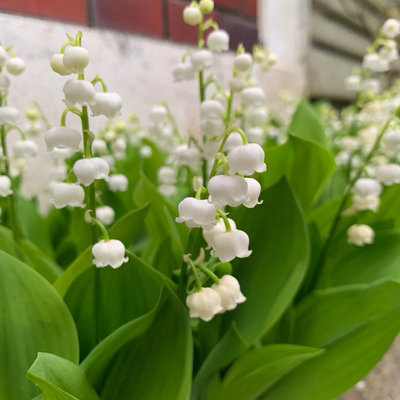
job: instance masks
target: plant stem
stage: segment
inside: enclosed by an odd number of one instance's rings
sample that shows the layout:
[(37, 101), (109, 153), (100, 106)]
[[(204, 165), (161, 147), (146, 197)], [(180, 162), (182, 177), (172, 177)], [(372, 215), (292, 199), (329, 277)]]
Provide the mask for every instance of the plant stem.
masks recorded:
[(341, 215), (347, 203), (352, 191), (353, 187), (356, 182), (361, 176), (363, 172), (365, 167), (369, 161), (372, 157), (374, 152), (379, 148), (382, 138), (384, 134), (388, 128), (391, 122), (394, 118), (393, 114), (388, 120), (381, 130), (375, 142), (373, 147), (367, 155), (363, 162), (363, 163), (358, 172), (354, 177), (349, 183), (345, 190), (342, 200), (336, 213), (330, 228), (323, 247), (318, 258), (316, 265), (315, 271), (310, 282), (309, 288), (309, 292), (315, 289), (318, 281), (319, 276), (322, 270), (330, 245), (335, 233), (339, 223), (341, 219)]

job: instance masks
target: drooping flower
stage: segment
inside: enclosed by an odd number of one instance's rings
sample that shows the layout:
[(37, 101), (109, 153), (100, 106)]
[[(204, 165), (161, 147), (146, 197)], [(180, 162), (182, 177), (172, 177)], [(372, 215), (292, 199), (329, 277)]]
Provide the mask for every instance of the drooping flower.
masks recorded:
[(83, 203), (85, 196), (84, 190), (81, 186), (74, 183), (65, 183), (61, 182), (54, 185), (53, 190), (53, 197), (51, 201), (57, 209), (63, 208), (69, 205), (73, 207), (77, 207), (84, 208), (85, 204)]
[(186, 300), (186, 303), (189, 308), (190, 316), (191, 318), (195, 318), (199, 317), (205, 321), (209, 321), (217, 314), (223, 311), (221, 304), (221, 299), (218, 293), (214, 289), (210, 288), (202, 288), (202, 290), (193, 293), (188, 296)]
[(115, 269), (120, 267), (124, 263), (128, 262), (128, 257), (125, 257), (125, 247), (123, 243), (118, 240), (112, 239), (108, 241), (101, 240), (92, 247), (92, 253), (94, 257), (93, 264), (97, 267), (101, 268), (102, 267), (110, 266)]
[(391, 186), (391, 185), (400, 183), (400, 166), (397, 164), (388, 164), (386, 165), (381, 165), (376, 168), (376, 176), (377, 180), (387, 186)]
[(249, 176), (257, 172), (261, 173), (266, 171), (266, 165), (264, 162), (264, 158), (265, 156), (264, 151), (261, 146), (255, 143), (251, 143), (249, 144), (245, 144), (236, 147), (229, 152), (227, 158), (229, 165), (229, 172), (232, 176), (237, 173), (247, 176)]
[(206, 41), (207, 46), (210, 51), (218, 52), (227, 51), (229, 50), (229, 35), (226, 31), (222, 30), (214, 30), (208, 34)]
[(70, 149), (74, 151), (79, 151), (79, 144), (81, 143), (82, 137), (80, 132), (72, 128), (61, 126), (59, 127), (54, 127), (50, 129), (45, 133), (44, 137), (47, 147), (47, 151), (51, 151), (54, 149)]
[(356, 224), (349, 227), (347, 231), (348, 239), (348, 244), (353, 244), (359, 246), (363, 246), (366, 244), (372, 244), (374, 240), (375, 232), (370, 226), (362, 224)]
[(16, 142), (15, 143), (13, 147), (14, 156), (17, 158), (21, 158), (34, 157), (38, 154), (39, 150), (39, 149), (36, 143), (31, 140), (20, 140)]
[(248, 185), (248, 190), (247, 194), (248, 196), (248, 200), (244, 202), (243, 203), (244, 206), (248, 208), (253, 208), (257, 205), (262, 204), (262, 200), (261, 203), (258, 198), (259, 198), (261, 191), (261, 187), (260, 183), (256, 180), (252, 178), (245, 178), (246, 181)]
[(196, 199), (191, 197), (187, 197), (180, 202), (178, 206), (179, 216), (175, 219), (179, 223), (185, 222), (189, 229), (190, 228), (201, 227), (206, 230), (212, 229), (217, 223), (216, 218), (216, 207), (214, 203), (210, 203), (206, 200)]
[(26, 67), (25, 63), (21, 58), (17, 57), (13, 57), (8, 60), (5, 65), (6, 70), (11, 74), (17, 76), (21, 74), (25, 71)]
[(177, 64), (173, 70), (174, 81), (176, 82), (189, 81), (195, 79), (196, 75), (196, 72), (190, 60), (190, 57), (187, 57), (186, 61), (181, 63)]
[(77, 103), (85, 106), (93, 104), (95, 98), (96, 92), (94, 87), (91, 82), (83, 80), (71, 79), (66, 82), (63, 88), (63, 90), (65, 97), (64, 101), (67, 106), (73, 106)]
[(96, 217), (99, 221), (105, 225), (109, 225), (113, 223), (115, 218), (115, 211), (109, 206), (104, 205), (106, 206), (101, 206), (96, 208)]
[(239, 71), (242, 72), (247, 72), (250, 68), (253, 62), (252, 55), (248, 53), (243, 53), (245, 54), (241, 54), (237, 55), (234, 61), (234, 68)]
[(78, 74), (79, 73), (83, 73), (85, 69), (89, 63), (89, 52), (85, 48), (78, 46), (70, 46), (65, 49), (63, 60), (64, 68), (72, 73)]
[(6, 124), (13, 125), (17, 125), (19, 121), (20, 115), (18, 110), (14, 107), (8, 106), (3, 106), (5, 107), (0, 107), (0, 125)]
[(128, 188), (129, 182), (126, 176), (122, 174), (114, 174), (109, 177), (108, 186), (110, 190), (114, 192), (119, 191), (126, 191)]
[(382, 31), (384, 35), (391, 39), (393, 39), (397, 37), (400, 33), (400, 21), (394, 18), (388, 18), (384, 23), (382, 27)]
[(172, 185), (176, 183), (177, 179), (177, 170), (174, 168), (166, 166), (162, 166), (157, 172), (158, 180), (161, 184), (170, 184)]
[(265, 92), (259, 87), (252, 87), (244, 89), (241, 93), (241, 103), (244, 107), (252, 105), (255, 106), (262, 106), (265, 102)]
[[(209, 230), (202, 230), (203, 236), (208, 245), (208, 249), (213, 247), (213, 240), (214, 238), (217, 234), (226, 232), (226, 227), (224, 222), (222, 218), (221, 218), (213, 228)], [(234, 221), (232, 219), (228, 218), (229, 223), (232, 230), (232, 231), (236, 230), (236, 225)]]
[(120, 114), (120, 112), (122, 105), (122, 100), (119, 94), (111, 92), (97, 92), (94, 97), (93, 102), (90, 106), (93, 116), (103, 115), (110, 119), (115, 117)]
[(232, 176), (219, 175), (212, 177), (209, 181), (208, 185), (208, 189), (210, 196), (211, 200), (216, 203), (223, 205), (228, 205), (232, 207), (236, 207), (241, 204), (249, 200), (248, 193), (248, 185), (245, 179), (238, 176)]
[(52, 70), (62, 76), (66, 76), (71, 74), (71, 72), (66, 69), (63, 62), (64, 54), (56, 54), (52, 56), (50, 63)]
[(107, 154), (108, 149), (107, 148), (107, 143), (102, 139), (94, 139), (92, 143), (92, 151), (99, 154), (104, 155), (102, 154)]
[(77, 178), (78, 183), (82, 183), (83, 185), (88, 186), (93, 183), (95, 179), (101, 179), (108, 180), (109, 176), (110, 168), (106, 161), (101, 158), (96, 157), (94, 158), (88, 158), (77, 160), (74, 165), (73, 169), (75, 174)]
[(196, 52), (191, 55), (191, 62), (193, 66), (193, 68), (197, 71), (201, 71), (206, 70), (212, 67), (214, 62), (212, 53), (208, 50), (204, 49), (201, 50)]
[(369, 178), (360, 178), (355, 182), (354, 187), (353, 189), (355, 194), (361, 196), (365, 197), (369, 195), (376, 196), (376, 197), (380, 196), (380, 195), (382, 191), (382, 186), (377, 180)]
[(0, 175), (0, 196), (2, 197), (6, 197), (12, 194), (13, 194), (13, 190), (11, 188), (11, 181), (9, 177), (4, 175)]
[(222, 233), (215, 235), (213, 239), (213, 246), (212, 255), (218, 258), (222, 262), (228, 262), (232, 261), (235, 257), (241, 258), (245, 258), (250, 256), (252, 252), (248, 250), (249, 243), (249, 239), (248, 235), (244, 231), (238, 230), (234, 230), (234, 231)]
[(240, 285), (237, 279), (230, 275), (224, 275), (220, 280), (220, 284), (214, 284), (212, 287), (219, 295), (221, 299), (221, 305), (224, 310), (231, 310), (235, 309), (237, 305), (246, 301), (246, 297), (242, 293), (240, 289)]

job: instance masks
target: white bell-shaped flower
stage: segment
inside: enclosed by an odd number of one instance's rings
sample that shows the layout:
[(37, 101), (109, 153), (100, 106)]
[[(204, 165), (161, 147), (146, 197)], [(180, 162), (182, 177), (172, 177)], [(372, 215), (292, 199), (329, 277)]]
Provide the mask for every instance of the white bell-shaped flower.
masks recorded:
[(117, 153), (125, 153), (127, 146), (125, 139), (121, 137), (120, 137), (116, 139), (111, 145), (112, 150)]
[(6, 63), (8, 59), (8, 54), (4, 47), (2, 46), (0, 46), (0, 67), (3, 67)]
[(248, 196), (248, 200), (242, 203), (247, 208), (253, 208), (257, 205), (262, 204), (262, 200), (261, 203), (258, 198), (259, 198), (261, 191), (261, 187), (260, 183), (256, 180), (252, 178), (245, 178), (246, 181), (248, 185), (248, 190), (247, 194)]
[(52, 56), (50, 63), (52, 70), (62, 76), (66, 76), (72, 74), (69, 70), (68, 71), (64, 65), (63, 58), (64, 58), (64, 54), (56, 54)]
[[(226, 232), (226, 227), (223, 219), (221, 218), (220, 218), (216, 225), (211, 229), (209, 230), (204, 230), (202, 231), (204, 239), (207, 243), (209, 249), (210, 248), (214, 247), (213, 240), (214, 238), (217, 234)], [(228, 218), (229, 223), (232, 231), (236, 230), (236, 225), (235, 223), (232, 219)]]
[(6, 197), (12, 194), (13, 194), (13, 190), (11, 188), (11, 181), (9, 177), (4, 175), (0, 175), (0, 196), (2, 197)]
[(230, 275), (224, 275), (220, 280), (220, 284), (214, 284), (212, 287), (219, 295), (221, 299), (221, 305), (223, 309), (228, 311), (236, 308), (237, 304), (241, 304), (247, 300), (240, 290), (240, 285), (237, 279)]
[(87, 186), (94, 182), (95, 179), (101, 179), (108, 180), (109, 176), (110, 168), (107, 162), (101, 158), (94, 157), (96, 158), (88, 158), (77, 160), (74, 165), (73, 169), (75, 174), (77, 178), (78, 183)]
[(14, 157), (19, 158), (35, 157), (38, 153), (39, 149), (36, 143), (31, 140), (18, 140), (20, 141), (16, 141), (13, 147)]
[(382, 27), (382, 31), (384, 35), (391, 39), (393, 39), (397, 37), (400, 33), (400, 21), (394, 18), (388, 18), (384, 23)]
[(70, 149), (74, 151), (79, 151), (79, 145), (82, 141), (82, 137), (80, 132), (72, 128), (61, 126), (59, 127), (54, 127), (50, 129), (45, 133), (44, 137), (47, 147), (47, 151), (51, 151), (54, 149)]
[(191, 294), (186, 298), (186, 303), (189, 308), (190, 318), (200, 318), (205, 321), (210, 321), (216, 314), (220, 313), (224, 310), (221, 305), (221, 299), (218, 293), (214, 289), (210, 288), (202, 288), (202, 290)]
[(184, 8), (183, 13), (183, 18), (184, 22), (188, 24), (193, 26), (197, 25), (201, 22), (202, 18), (202, 14), (200, 8), (196, 6), (188, 6)]
[(152, 120), (155, 124), (168, 122), (167, 121), (168, 117), (168, 111), (166, 107), (162, 105), (156, 105), (151, 108), (150, 116), (151, 122)]
[(19, 121), (20, 116), (19, 112), (15, 107), (5, 106), (4, 107), (0, 107), (0, 125), (6, 124), (13, 125), (17, 125)]
[(188, 57), (185, 62), (181, 63), (178, 64), (173, 70), (174, 81), (177, 82), (187, 81), (194, 80), (196, 76), (196, 72), (191, 62), (189, 57)]
[(125, 247), (123, 243), (118, 240), (112, 239), (108, 241), (101, 240), (92, 247), (92, 253), (94, 257), (93, 264), (97, 267), (101, 268), (102, 267), (110, 266), (115, 269), (120, 267), (124, 263), (128, 262), (128, 257), (125, 257)]
[(194, 147), (189, 147), (185, 144), (175, 147), (174, 154), (175, 158), (178, 164), (184, 166), (188, 166), (194, 168), (198, 168), (201, 163), (201, 154), (198, 148), (193, 146)]
[(362, 224), (356, 224), (349, 227), (347, 231), (348, 241), (349, 244), (353, 244), (359, 246), (363, 246), (366, 244), (372, 244), (374, 240), (375, 232), (370, 226)]
[(195, 70), (198, 71), (206, 70), (212, 67), (214, 62), (212, 53), (208, 50), (204, 49), (199, 51), (198, 51), (191, 55), (191, 62)]
[(158, 192), (164, 196), (168, 198), (172, 198), (173, 197), (177, 194), (177, 188), (175, 185), (171, 184), (161, 184), (158, 189)]
[(107, 154), (108, 151), (107, 144), (103, 139), (94, 139), (92, 143), (92, 151), (99, 154), (104, 155), (102, 154)]
[(206, 100), (201, 103), (200, 109), (202, 118), (222, 118), (224, 114), (224, 109), (220, 102), (219, 102), (215, 100)]
[(232, 261), (235, 257), (241, 258), (245, 258), (251, 255), (252, 251), (248, 251), (249, 242), (249, 238), (247, 234), (243, 231), (239, 230), (234, 230), (234, 231), (222, 233), (215, 235), (213, 239), (213, 250), (211, 254), (216, 257), (222, 262), (228, 262)]
[(175, 184), (177, 181), (177, 170), (174, 168), (166, 166), (162, 166), (157, 172), (158, 180), (161, 184)]
[(264, 162), (264, 158), (265, 156), (264, 151), (261, 146), (255, 143), (251, 143), (249, 144), (245, 144), (236, 147), (229, 152), (227, 158), (229, 166), (229, 172), (232, 176), (237, 173), (247, 176), (251, 175), (255, 172), (261, 173), (266, 171), (266, 165)]
[(379, 197), (382, 191), (382, 187), (380, 183), (375, 179), (367, 178), (359, 178), (355, 183), (353, 189), (355, 194), (361, 196), (365, 197), (369, 195)]
[(260, 145), (264, 144), (265, 140), (265, 136), (263, 127), (258, 126), (254, 126), (246, 129), (246, 134), (248, 139), (250, 143), (256, 143)]
[(240, 134), (236, 132), (232, 132), (234, 133), (231, 133), (226, 141), (224, 148), (224, 151), (228, 152), (235, 148), (235, 147), (240, 146), (244, 143)]
[(94, 103), (96, 92), (94, 87), (91, 82), (83, 80), (71, 79), (64, 84), (63, 90), (65, 97), (64, 101), (67, 106), (73, 106), (77, 103), (81, 105), (90, 105)]
[(246, 87), (247, 89), (248, 85), (246, 81), (241, 77), (240, 76), (236, 76), (229, 79), (229, 89), (235, 92), (242, 92)]
[(229, 34), (224, 30), (214, 30), (208, 34), (206, 41), (207, 46), (210, 51), (218, 52), (227, 51), (229, 50)]
[(232, 207), (236, 207), (245, 202), (249, 200), (248, 193), (248, 184), (246, 180), (238, 176), (232, 176), (218, 175), (210, 178), (208, 185), (208, 189), (212, 202), (217, 203), (223, 205), (228, 205)]
[(1, 73), (0, 74), (0, 93), (3, 92), (7, 93), (9, 89), (10, 85), (10, 81), (8, 77), (5, 74)]
[(16, 57), (14, 57), (9, 59), (6, 63), (5, 67), (6, 69), (10, 74), (18, 76), (24, 72), (26, 68), (26, 65), (22, 58)]
[(107, 131), (104, 135), (104, 140), (108, 143), (110, 143), (116, 140), (117, 136), (117, 133), (115, 131), (111, 130), (109, 131)]
[(380, 203), (380, 199), (378, 196), (374, 195), (360, 196), (362, 195), (354, 195), (353, 198), (353, 208), (356, 210), (361, 211), (370, 210), (375, 212), (378, 210)]
[(115, 218), (115, 213), (113, 209), (109, 206), (101, 206), (96, 208), (96, 217), (101, 223), (105, 225), (109, 225), (113, 223)]
[(97, 92), (94, 97), (94, 103), (90, 105), (91, 110), (93, 116), (103, 115), (110, 119), (120, 115), (120, 111), (122, 106), (122, 100), (119, 94), (111, 92)]
[(84, 190), (81, 186), (74, 183), (56, 183), (53, 188), (53, 197), (51, 201), (57, 209), (63, 208), (69, 205), (73, 207), (77, 207), (84, 208), (85, 206), (84, 202), (85, 194)]
[(351, 153), (350, 153), (346, 151), (342, 151), (338, 153), (335, 158), (335, 162), (337, 166), (348, 165), (349, 161), (350, 161)]
[(244, 89), (241, 93), (241, 102), (242, 106), (246, 107), (247, 106), (260, 106), (264, 105), (266, 99), (265, 97), (265, 93), (262, 88), (258, 87), (251, 87)]
[(237, 55), (234, 61), (234, 68), (239, 71), (242, 72), (247, 72), (252, 65), (253, 62), (252, 55), (248, 53), (243, 53), (245, 54), (241, 54)]
[(397, 164), (388, 164), (386, 165), (381, 165), (376, 168), (376, 176), (377, 180), (387, 186), (391, 186), (391, 185), (400, 183), (400, 166)]
[(152, 156), (153, 152), (152, 148), (151, 147), (147, 145), (144, 145), (140, 147), (139, 153), (142, 158), (150, 158)]
[(206, 200), (202, 200), (191, 197), (187, 197), (180, 202), (178, 206), (179, 217), (175, 218), (178, 223), (185, 222), (188, 228), (202, 227), (203, 229), (208, 230), (212, 229), (217, 223), (216, 218), (216, 207), (214, 203), (210, 203)]
[(70, 46), (65, 49), (63, 60), (63, 63), (66, 69), (72, 73), (78, 74), (79, 73), (83, 73), (85, 69), (89, 63), (89, 52), (85, 48), (78, 46)]
[(113, 174), (115, 175), (111, 175), (108, 182), (108, 186), (110, 190), (114, 192), (121, 191), (126, 191), (128, 188), (129, 182), (126, 176), (122, 174)]
[(265, 124), (268, 118), (268, 111), (265, 107), (261, 106), (252, 106), (247, 108), (245, 112), (245, 116), (246, 122), (252, 125), (261, 125)]
[(361, 80), (360, 76), (356, 75), (350, 75), (345, 78), (345, 82), (344, 82), (346, 90), (352, 91), (356, 91), (360, 90)]
[(204, 119), (203, 117), (200, 122), (200, 134), (203, 136), (211, 137), (224, 135), (223, 134), (225, 130), (225, 125), (224, 121), (220, 118), (208, 118)]
[(383, 138), (384, 149), (386, 150), (386, 149), (390, 151), (395, 151), (400, 150), (400, 130), (395, 130), (397, 131), (392, 131), (385, 134)]

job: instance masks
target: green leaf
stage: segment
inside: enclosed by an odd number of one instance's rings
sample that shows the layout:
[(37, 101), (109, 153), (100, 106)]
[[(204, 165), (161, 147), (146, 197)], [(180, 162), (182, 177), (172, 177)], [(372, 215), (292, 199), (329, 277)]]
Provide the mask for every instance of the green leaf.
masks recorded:
[(102, 400), (188, 400), (190, 395), (192, 372), (192, 356), (193, 350), (192, 333), (186, 308), (174, 293), (166, 286), (164, 299), (159, 306), (153, 322), (147, 332), (131, 342), (123, 348), (115, 358), (109, 374), (105, 380), (101, 396)]
[(355, 285), (316, 291), (309, 296), (298, 306), (297, 311), (295, 338), (294, 342), (299, 345), (324, 348), (325, 352), (319, 356), (304, 363), (277, 382), (261, 399), (268, 400), (294, 399), (299, 400), (329, 400), (338, 396), (359, 381), (372, 369), (385, 353), (400, 330), (400, 281), (381, 280), (373, 284), (365, 285)]
[[(129, 246), (143, 227), (145, 218), (150, 207), (147, 204), (141, 208), (132, 211), (116, 222), (109, 232), (110, 238), (121, 240), (126, 246)], [(91, 247), (82, 252), (79, 256), (68, 268), (64, 273), (54, 284), (54, 286), (60, 294), (62, 296), (64, 296), (72, 282), (81, 274), (93, 265), (93, 258), (91, 252)]]
[(94, 389), (90, 385), (84, 373), (79, 366), (65, 359), (52, 354), (39, 352), (38, 357), (27, 373), (28, 378), (41, 389), (46, 400), (100, 400)]
[(276, 146), (270, 149), (267, 148), (265, 151), (265, 162), (268, 168), (266, 172), (260, 175), (260, 180), (263, 189), (269, 188), (278, 182), (288, 171), (293, 160), (293, 149), (292, 144), (289, 140), (286, 143), (280, 146)]
[(13, 238), (13, 234), (11, 230), (5, 227), (0, 225), (0, 250), (1, 250), (12, 256), (16, 258), (23, 258), (23, 261), (28, 261), (22, 256), (22, 252), (20, 248), (14, 240)]
[(38, 394), (38, 390), (26, 377), (26, 372), (35, 360), (38, 352), (48, 352), (65, 358), (73, 362), (77, 362), (79, 357), (77, 332), (72, 318), (67, 307), (52, 286), (41, 276), (30, 267), (4, 252), (0, 251), (0, 375), (0, 398), (10, 400), (28, 400)]
[(299, 199), (305, 211), (309, 211), (313, 202), (319, 194), (323, 184), (333, 171), (335, 167), (334, 159), (330, 152), (326, 149), (327, 141), (323, 128), (307, 101), (304, 98), (300, 103), (293, 117), (288, 129), (289, 139), (293, 147), (294, 155), (294, 159), (288, 174), (289, 183)]
[(400, 279), (400, 230), (384, 232), (377, 233), (373, 244), (362, 247), (346, 244), (347, 237), (344, 237), (337, 245), (337, 249), (330, 252), (328, 256), (318, 283), (318, 287), (325, 287), (338, 286), (359, 283), (371, 283), (381, 278), (387, 277), (396, 279)]
[(20, 196), (16, 196), (18, 218), (21, 228), (24, 237), (29, 240), (50, 257), (54, 257), (54, 252), (44, 218), (40, 216), (35, 202), (31, 200), (28, 200)]
[(207, 390), (207, 381), (217, 372), (231, 363), (235, 358), (246, 350), (250, 345), (246, 342), (237, 329), (235, 323), (232, 324), (225, 334), (211, 351), (202, 365), (193, 382), (192, 395), (192, 399), (197, 399), (203, 392)]
[(248, 352), (238, 359), (228, 371), (224, 379), (218, 396), (218, 400), (232, 400), (255, 399), (257, 398), (279, 379), (304, 362), (322, 354), (323, 350), (310, 347), (286, 344), (280, 344), (262, 347)]
[(282, 179), (278, 184), (267, 190), (262, 192), (260, 199), (264, 202), (255, 209), (238, 209), (237, 216), (232, 213), (238, 228), (247, 232), (250, 238), (250, 249), (254, 251), (251, 256), (239, 261), (236, 275), (241, 285), (242, 291), (248, 300), (235, 310), (225, 315), (227, 322), (235, 321), (239, 331), (246, 341), (251, 342), (262, 336), (265, 332), (273, 326), (293, 299), (305, 275), (309, 257), (309, 248), (306, 228), (303, 215), (286, 181)]
[[(140, 258), (129, 255), (129, 261), (116, 270), (109, 267), (96, 270), (94, 266), (86, 271), (77, 278), (68, 289), (64, 299), (74, 318), (78, 331), (81, 357), (85, 357), (96, 344), (96, 334), (101, 340), (127, 322), (147, 313), (154, 307), (158, 300), (160, 291), (164, 281), (164, 276), (143, 262)], [(97, 329), (93, 318), (97, 309), (102, 311), (98, 314)], [(97, 293), (95, 296), (95, 282), (97, 282)], [(94, 278), (97, 272), (97, 279)]]

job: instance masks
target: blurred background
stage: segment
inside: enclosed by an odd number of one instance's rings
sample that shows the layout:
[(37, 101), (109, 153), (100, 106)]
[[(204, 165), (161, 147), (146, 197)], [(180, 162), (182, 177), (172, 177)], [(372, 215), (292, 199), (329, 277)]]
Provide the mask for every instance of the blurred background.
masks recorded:
[[(190, 2), (183, 0), (0, 0), (1, 43), (6, 46), (13, 45), (17, 55), (23, 58), (28, 66), (26, 71), (21, 77), (13, 77), (9, 104), (26, 111), (33, 99), (39, 102), (52, 126), (57, 124), (64, 107), (62, 89), (67, 79), (52, 73), (49, 63), (52, 54), (58, 53), (67, 33), (74, 35), (78, 29), (84, 31), (83, 46), (89, 50), (91, 58), (87, 73), (91, 77), (98, 74), (106, 81), (110, 91), (118, 92), (124, 100), (123, 116), (136, 112), (145, 126), (148, 121), (148, 114), (151, 106), (163, 100), (167, 101), (181, 129), (186, 130), (196, 125), (199, 119), (197, 82), (173, 83), (172, 69), (181, 59), (186, 48), (197, 44), (197, 29), (183, 23), (182, 10)], [(339, 106), (351, 101), (352, 93), (345, 90), (344, 80), (361, 61), (367, 47), (377, 35), (382, 24), (389, 17), (400, 18), (400, 0), (215, 0), (214, 20), (229, 33), (232, 52), (218, 56), (215, 73), (223, 82), (227, 81), (236, 48), (241, 41), (249, 51), (256, 42), (268, 46), (280, 59), (268, 73), (256, 77), (267, 93), (268, 105), (273, 108), (278, 106), (283, 93), (298, 99), (304, 92), (311, 100), (327, 99)], [(341, 398), (345, 400), (400, 400), (400, 342), (398, 341), (372, 374)], [(384, 84), (398, 77), (400, 66), (399, 62), (383, 77)], [(106, 120), (101, 117), (94, 122), (92, 129), (102, 126)], [(35, 176), (40, 174), (33, 168), (28, 172)]]

